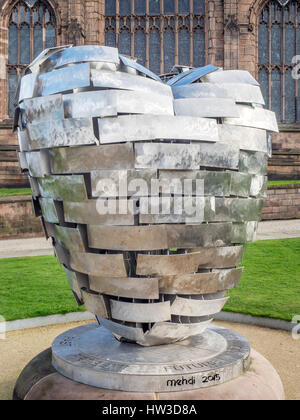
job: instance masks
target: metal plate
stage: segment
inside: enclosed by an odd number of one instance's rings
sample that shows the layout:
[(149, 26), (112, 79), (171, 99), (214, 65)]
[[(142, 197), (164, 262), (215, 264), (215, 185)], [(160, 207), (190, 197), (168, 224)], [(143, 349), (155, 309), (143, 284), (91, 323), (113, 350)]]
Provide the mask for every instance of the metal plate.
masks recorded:
[(54, 200), (51, 198), (40, 198), (39, 201), (45, 221), (49, 222), (50, 223), (59, 223), (59, 219), (57, 211)]
[[(126, 214), (120, 214), (118, 207), (116, 214), (102, 214), (97, 211), (97, 200), (89, 200), (85, 202), (72, 202), (64, 201), (64, 211), (65, 221), (71, 223), (75, 223), (93, 225), (110, 225), (114, 226), (130, 225), (134, 225), (134, 216), (129, 212)], [(131, 200), (119, 200), (121, 201), (120, 205), (130, 209), (134, 204)], [(107, 205), (110, 204), (106, 201), (105, 205), (109, 206)]]
[(252, 180), (252, 176), (249, 174), (237, 172), (231, 172), (231, 178), (230, 193), (229, 195), (233, 196), (244, 197), (248, 197), (250, 196), (250, 192)]
[(135, 303), (125, 302), (114, 300), (110, 300), (111, 314), (112, 318), (118, 320), (129, 322), (146, 323), (151, 323), (156, 322), (167, 321), (171, 320), (170, 307), (170, 302), (146, 303)]
[(210, 83), (195, 83), (195, 84), (183, 86), (175, 86), (172, 88), (174, 97), (175, 99), (194, 98), (232, 98), (235, 102), (244, 103), (253, 103), (265, 105), (264, 99), (262, 95), (260, 87), (247, 84), (235, 83), (223, 83), (218, 84)]
[(219, 139), (217, 125), (214, 120), (192, 117), (182, 117), (166, 116), (162, 115), (158, 116), (146, 115), (132, 115), (128, 116), (121, 116), (117, 118), (101, 119), (97, 120), (99, 124), (100, 144), (133, 141), (137, 141), (161, 139), (175, 139), (200, 140), (216, 142)]
[(38, 178), (39, 187), (42, 197), (47, 198), (53, 198), (58, 200), (75, 201), (73, 202), (87, 200), (87, 193), (84, 178), (82, 175), (74, 175), (72, 176), (66, 175), (64, 176), (48, 176), (44, 178)]
[(139, 143), (135, 144), (136, 159), (135, 168), (153, 168), (169, 170), (189, 170), (200, 169), (200, 167), (214, 167), (232, 169), (238, 169), (239, 157), (239, 147), (218, 143), (218, 145), (204, 144), (176, 144), (154, 143), (146, 143), (142, 144)]
[(252, 178), (250, 193), (251, 196), (258, 197), (267, 197), (268, 181), (268, 177), (266, 176), (254, 175)]
[(74, 64), (88, 62), (105, 62), (119, 64), (119, 57), (118, 50), (119, 49), (105, 46), (87, 45), (82, 46), (77, 46), (59, 51), (53, 54), (45, 61), (43, 63), (41, 67), (43, 71), (47, 71), (70, 64)]
[[(52, 345), (52, 362), (55, 368), (63, 375), (73, 380), (101, 388), (135, 392), (158, 392), (189, 391), (227, 382), (241, 375), (248, 369), (250, 361), (250, 346), (246, 339), (231, 331), (214, 327), (210, 327), (202, 334), (176, 344), (161, 346), (147, 347), (135, 346), (117, 341), (110, 332), (95, 324), (88, 324), (66, 332), (56, 338)], [(212, 382), (206, 380), (211, 376), (215, 378)]]
[(178, 78), (177, 79), (175, 75), (175, 82), (172, 78), (168, 83), (169, 85), (174, 86), (178, 86), (187, 85), (195, 82), (206, 75), (210, 74), (219, 70), (219, 68), (212, 65), (208, 65), (203, 67), (193, 69), (190, 71), (185, 72), (181, 73), (182, 77)]
[[(263, 205), (263, 200), (250, 198), (249, 199), (243, 198), (216, 198), (215, 205), (215, 216), (212, 216), (211, 220), (207, 220), (205, 221), (224, 222), (234, 222), (255, 221), (259, 221), (261, 218), (261, 213)], [(212, 212), (208, 215), (211, 216)]]
[(80, 92), (72, 94), (68, 94), (63, 96), (63, 100), (66, 118), (85, 118), (98, 117), (117, 116), (117, 104), (116, 95), (109, 92), (112, 91), (89, 91), (87, 92)]
[(37, 75), (34, 73), (30, 74), (28, 74), (23, 76), (20, 81), (20, 86), (19, 99), (18, 97), (19, 103), (25, 99), (28, 99), (33, 97), (36, 83)]
[(161, 80), (157, 75), (135, 61), (121, 55), (119, 57), (123, 64), (126, 66), (130, 67), (147, 76), (157, 81), (161, 82)]
[(231, 224), (227, 223), (219, 224), (187, 225), (170, 225), (148, 226), (115, 227), (111, 226), (93, 226), (89, 225), (87, 228), (89, 245), (91, 248), (128, 251), (146, 251), (179, 248), (207, 247), (218, 246), (231, 243)]
[(67, 174), (84, 172), (85, 173), (94, 170), (108, 169), (111, 170), (122, 170), (134, 168), (134, 153), (133, 144), (127, 143), (129, 144), (125, 144), (98, 146), (63, 148), (57, 148), (49, 151), (51, 159), (51, 172), (57, 174)]
[(125, 337), (126, 339), (134, 342), (143, 341), (144, 337), (144, 333), (142, 328), (136, 328), (127, 326), (120, 323), (114, 322), (107, 319), (101, 317), (97, 317), (99, 323), (104, 327), (119, 337)]
[(159, 294), (158, 279), (154, 278), (115, 278), (99, 277), (89, 276), (90, 285), (90, 289), (93, 291), (108, 295), (113, 296), (137, 299), (159, 299)]
[(30, 187), (32, 191), (32, 195), (33, 197), (37, 197), (40, 196), (40, 190), (37, 178), (33, 178), (29, 176), (28, 179), (29, 179)]
[(239, 171), (255, 175), (267, 175), (268, 157), (269, 156), (265, 153), (259, 152), (250, 152), (242, 151), (240, 154)]
[(199, 268), (229, 268), (237, 266), (242, 262), (243, 252), (244, 247), (240, 246), (234, 247), (206, 248), (193, 250), (196, 252), (186, 254), (166, 255), (150, 255), (138, 254), (137, 267), (136, 271), (137, 275), (145, 275), (166, 276), (196, 273)]
[(226, 298), (211, 300), (185, 299), (187, 298), (176, 297), (175, 301), (171, 305), (171, 315), (190, 316), (194, 316), (198, 317), (212, 315), (220, 312), (228, 300), (230, 298)]
[(127, 277), (123, 256), (122, 254), (95, 254), (89, 253), (71, 252), (70, 259), (70, 265), (72, 269), (79, 272), (99, 277), (116, 277), (118, 278), (123, 277)]
[(91, 176), (92, 196), (97, 197), (131, 197), (148, 196), (151, 192), (151, 181), (157, 178), (157, 172), (155, 169), (151, 170), (138, 170), (134, 169), (132, 170), (99, 170), (91, 172)]
[(256, 236), (258, 228), (258, 222), (256, 221), (252, 221), (248, 222), (240, 223), (235, 223), (233, 224), (232, 233), (232, 243), (239, 244), (243, 243), (252, 242), (256, 240)]
[(76, 228), (65, 227), (56, 225), (55, 228), (55, 239), (59, 241), (65, 248), (71, 251), (84, 252), (86, 251), (86, 246), (85, 246), (83, 238), (81, 234), (80, 229)]
[(71, 289), (76, 295), (79, 299), (81, 304), (83, 304), (82, 290), (80, 290), (84, 288), (87, 289), (88, 287), (88, 277), (80, 273), (77, 273), (70, 270), (64, 267), (65, 272), (68, 280), (69, 285)]
[(268, 148), (267, 145), (267, 134), (265, 130), (258, 129), (249, 127), (236, 126), (225, 124), (218, 125), (220, 141), (224, 143), (238, 146), (241, 150), (252, 151), (257, 151), (267, 153)]
[(210, 118), (239, 117), (240, 115), (238, 109), (233, 99), (211, 98), (187, 98), (185, 99), (178, 99), (174, 100), (174, 107), (175, 115), (180, 116), (188, 116)]
[(64, 110), (62, 98), (61, 94), (56, 95), (31, 99), (24, 100), (22, 107), (27, 123), (35, 123), (52, 120), (60, 120), (64, 119)]
[(84, 302), (84, 304), (87, 310), (94, 314), (98, 316), (104, 317), (108, 317), (108, 314), (103, 296), (100, 295), (87, 290), (81, 290), (82, 297)]
[(39, 75), (37, 81), (36, 86), (37, 84), (36, 96), (46, 96), (54, 94), (61, 92), (66, 92), (70, 90), (81, 88), (90, 86), (90, 64), (86, 63), (82, 64), (79, 64), (75, 66), (68, 67), (57, 70)]
[(223, 123), (232, 125), (252, 127), (275, 132), (278, 132), (278, 127), (275, 113), (271, 111), (265, 109), (259, 108), (253, 108), (249, 106), (237, 105), (240, 116), (239, 118), (225, 118)]
[(252, 76), (248, 71), (240, 70), (228, 70), (226, 71), (220, 70), (212, 73), (210, 73), (201, 77), (201, 81), (205, 83), (236, 83), (249, 84), (257, 86), (261, 86), (259, 84)]
[(237, 286), (240, 280), (243, 271), (242, 267), (238, 269), (220, 270), (214, 272), (204, 273), (188, 274), (176, 276), (165, 276), (159, 278), (159, 287), (160, 293), (166, 294), (195, 295), (215, 293), (233, 288)]
[(27, 130), (20, 130), (19, 126), (17, 130), (18, 141), (19, 147), (21, 152), (25, 152), (30, 150), (28, 132), (27, 134)]
[(36, 177), (38, 178), (50, 175), (51, 172), (49, 159), (48, 150), (42, 150), (40, 151), (34, 151), (26, 153), (26, 160), (27, 158), (29, 172), (32, 177)]
[(72, 47), (72, 45), (64, 45), (66, 46), (61, 46), (49, 48), (42, 51), (32, 62), (28, 67), (32, 72), (38, 73), (40, 69), (40, 67), (46, 59), (56, 52)]
[(96, 69), (91, 69), (91, 78), (93, 86), (106, 89), (119, 89), (136, 91), (140, 91), (148, 93), (152, 93), (154, 92), (159, 95), (165, 95), (173, 99), (172, 91), (170, 87), (162, 83), (142, 76), (138, 77), (127, 73), (119, 72), (108, 72), (100, 71)]
[(17, 155), (20, 168), (23, 171), (28, 171), (28, 163), (26, 157), (26, 153), (24, 152), (17, 152)]
[(46, 122), (32, 124), (28, 124), (28, 130), (30, 147), (33, 149), (37, 149), (67, 146), (76, 146), (93, 144), (97, 144), (98, 141), (94, 134), (93, 121), (92, 119), (77, 118), (79, 119), (50, 120)]

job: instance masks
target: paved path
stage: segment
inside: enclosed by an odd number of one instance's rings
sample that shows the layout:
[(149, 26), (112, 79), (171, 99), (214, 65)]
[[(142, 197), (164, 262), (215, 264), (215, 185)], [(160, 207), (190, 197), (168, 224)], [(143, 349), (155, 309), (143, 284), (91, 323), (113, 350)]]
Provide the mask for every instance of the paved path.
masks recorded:
[[(217, 324), (224, 327), (229, 328), (245, 336), (249, 341), (252, 347), (260, 353), (270, 361), (278, 372), (282, 379), (286, 394), (287, 399), (292, 400), (300, 400), (300, 363), (299, 359), (300, 341), (292, 338), (291, 333), (253, 326), (226, 323), (218, 321)], [(12, 392), (16, 381), (22, 370), (29, 361), (38, 354), (47, 348), (51, 346), (52, 341), (60, 334), (84, 323), (70, 323), (7, 333), (6, 340), (0, 340), (0, 400), (11, 399)]]
[(290, 238), (296, 238), (300, 237), (300, 219), (295, 219), (293, 220), (271, 221), (265, 221), (260, 223), (257, 236), (257, 240), (279, 239)]

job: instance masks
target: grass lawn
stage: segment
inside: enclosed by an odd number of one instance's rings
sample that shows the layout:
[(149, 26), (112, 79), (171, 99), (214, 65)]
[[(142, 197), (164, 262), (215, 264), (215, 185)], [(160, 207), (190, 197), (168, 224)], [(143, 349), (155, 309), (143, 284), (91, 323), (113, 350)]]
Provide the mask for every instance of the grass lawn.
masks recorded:
[[(300, 238), (257, 242), (248, 245), (245, 256), (243, 277), (239, 287), (229, 292), (231, 298), (226, 306), (225, 310), (266, 317), (279, 318), (290, 321), (296, 313), (300, 315)], [(52, 255), (40, 257), (8, 259), (0, 259), (0, 314), (8, 320), (12, 320), (81, 310), (77, 306), (70, 290), (63, 270)]]
[(290, 180), (286, 181), (268, 181), (268, 186), (273, 186), (288, 185), (299, 184), (300, 182), (300, 180)]
[(0, 259), (0, 313), (7, 321), (63, 313), (74, 312), (79, 310), (72, 293), (69, 288), (67, 280), (64, 271), (53, 256), (43, 256), (40, 257), (4, 259)]
[(16, 188), (18, 189), (10, 188), (0, 188), (0, 197), (12, 196), (21, 195), (31, 195), (31, 189), (29, 188)]

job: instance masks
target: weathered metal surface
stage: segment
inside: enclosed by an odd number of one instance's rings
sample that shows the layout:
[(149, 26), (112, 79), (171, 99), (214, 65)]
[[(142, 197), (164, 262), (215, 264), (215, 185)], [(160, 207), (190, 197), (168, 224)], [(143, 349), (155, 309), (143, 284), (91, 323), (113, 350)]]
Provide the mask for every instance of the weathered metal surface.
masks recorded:
[(190, 145), (184, 144), (145, 143), (135, 143), (136, 161), (135, 168), (153, 168), (169, 170), (189, 170), (200, 169), (200, 167), (214, 167), (232, 169), (238, 169), (239, 157), (239, 148), (235, 146), (218, 143), (218, 147), (207, 143)]
[[(52, 363), (58, 372), (75, 381), (101, 388), (135, 392), (161, 392), (190, 391), (228, 382), (241, 375), (249, 368), (250, 360), (250, 346), (247, 340), (236, 333), (228, 330), (211, 326), (202, 334), (196, 335), (182, 342), (166, 346), (155, 346), (151, 349), (120, 342), (114, 339), (110, 332), (96, 324), (89, 324), (66, 332), (55, 339), (52, 345)], [(128, 331), (128, 327), (111, 324), (99, 317), (99, 321), (109, 329), (117, 328), (121, 331)], [(214, 381), (205, 380), (211, 376), (218, 379)], [(135, 342), (136, 333), (133, 337)]]
[(64, 119), (64, 110), (62, 97), (61, 93), (57, 95), (49, 96), (24, 100), (22, 106), (23, 111), (24, 109), (24, 115), (27, 123), (36, 123), (44, 121), (55, 120), (60, 120)]
[(205, 75), (201, 77), (201, 81), (205, 83), (237, 83), (248, 84), (256, 86), (259, 86), (259, 84), (252, 76), (248, 71), (240, 70), (230, 70), (224, 71), (220, 70)]
[(17, 154), (19, 165), (22, 171), (28, 171), (28, 163), (26, 157), (26, 153), (24, 152), (17, 152)]
[[(64, 201), (64, 211), (65, 221), (71, 223), (75, 223), (91, 225), (104, 225), (120, 226), (125, 225), (127, 226), (134, 225), (134, 215), (129, 211), (123, 212), (126, 214), (120, 214), (120, 207), (116, 206), (116, 214), (110, 214), (108, 209), (106, 214), (98, 211), (97, 207), (100, 203), (96, 200), (90, 200), (83, 202), (76, 202)], [(134, 203), (132, 200), (120, 200), (118, 203), (122, 208), (129, 209), (133, 207)], [(106, 200), (103, 207), (109, 208), (109, 202)]]
[(113, 333), (113, 334), (118, 336), (119, 338), (122, 337), (126, 338), (128, 340), (135, 342), (143, 341), (144, 339), (144, 333), (142, 328), (136, 328), (127, 326), (120, 323), (110, 321), (110, 320), (101, 317), (97, 317), (98, 320), (100, 324)]
[(90, 275), (100, 277), (109, 277), (111, 278), (116, 277), (118, 278), (123, 277), (127, 277), (123, 256), (122, 254), (97, 254), (77, 252), (72, 252), (70, 255), (70, 265), (73, 270)]
[(254, 175), (252, 178), (251, 186), (250, 191), (250, 195), (256, 197), (267, 197), (268, 177), (266, 176)]
[(85, 63), (83, 64), (77, 64), (79, 65), (64, 68), (50, 72), (45, 73), (38, 76), (36, 84), (36, 96), (46, 96), (55, 94), (61, 92), (66, 92), (74, 89), (88, 87), (90, 86), (90, 64)]
[(96, 69), (91, 69), (91, 78), (93, 86), (95, 87), (107, 89), (118, 89), (138, 91), (149, 93), (155, 92), (159, 95), (165, 95), (172, 98), (172, 91), (170, 87), (160, 82), (144, 77), (137, 77), (133, 75), (125, 73), (119, 72), (108, 72), (100, 71)]
[(27, 159), (30, 176), (40, 178), (51, 174), (50, 166), (48, 150), (44, 149), (45, 150), (38, 151), (34, 151), (26, 153), (26, 159)]
[(74, 228), (59, 226), (56, 225), (55, 228), (56, 235), (55, 236), (56, 240), (57, 240), (67, 249), (71, 251), (84, 252), (85, 252), (86, 248), (83, 237), (81, 233), (79, 228)]
[(257, 152), (241, 151), (240, 156), (239, 167), (239, 171), (255, 175), (267, 175), (268, 157), (267, 153)]
[(23, 152), (29, 151), (30, 150), (28, 133), (27, 134), (27, 130), (20, 130), (19, 126), (17, 129), (18, 142), (20, 151)]
[(58, 51), (51, 55), (41, 66), (43, 71), (47, 71), (71, 64), (75, 64), (87, 62), (105, 62), (119, 64), (119, 57), (118, 50), (115, 48), (104, 46), (88, 45), (83, 46), (76, 46), (70, 49), (69, 48)]
[(124, 302), (110, 299), (111, 315), (113, 319), (129, 322), (145, 323), (149, 323), (167, 321), (171, 320), (170, 305), (169, 301), (165, 302), (151, 303), (136, 303)]
[(98, 141), (94, 134), (93, 121), (92, 119), (79, 118), (77, 119), (51, 120), (45, 122), (28, 124), (29, 141), (31, 149), (37, 149), (57, 147), (68, 146), (76, 146), (93, 144), (97, 144)]
[(33, 74), (28, 74), (23, 76), (21, 79), (20, 83), (19, 102), (23, 101), (25, 99), (32, 98), (34, 95), (35, 88), (37, 76), (35, 73), (31, 73)]
[(258, 221), (261, 217), (261, 213), (263, 205), (263, 200), (259, 199), (249, 198), (216, 198), (215, 203), (215, 214), (214, 216), (211, 211), (208, 217), (211, 217), (211, 219), (206, 221), (222, 222), (249, 221)]
[(176, 297), (175, 301), (171, 305), (171, 315), (190, 316), (202, 316), (213, 315), (220, 312), (224, 305), (225, 305), (229, 298), (226, 298), (211, 300), (185, 299), (187, 298)]
[(88, 237), (88, 243), (91, 248), (128, 251), (146, 251), (179, 248), (207, 247), (218, 246), (231, 243), (231, 224), (227, 223), (220, 223), (216, 224), (190, 225), (129, 226), (120, 226), (116, 227), (112, 226), (96, 226), (90, 225), (87, 227)]
[(38, 182), (38, 179), (36, 178), (29, 177), (30, 189), (31, 187), (33, 197), (36, 197), (40, 196), (40, 190)]
[(160, 139), (201, 140), (215, 142), (219, 140), (217, 125), (215, 121), (201, 118), (191, 117), (178, 117), (163, 115), (158, 116), (146, 115), (131, 115), (129, 116), (119, 116), (118, 118), (102, 119), (97, 120), (99, 124), (100, 142), (101, 144), (121, 142), (132, 141), (140, 141)]
[(90, 289), (96, 292), (112, 296), (137, 299), (159, 299), (159, 294), (158, 279), (154, 278), (113, 278), (101, 277), (89, 276), (90, 285)]
[(91, 172), (91, 177), (92, 195), (95, 197), (129, 197), (133, 196), (137, 197), (142, 196), (148, 196), (151, 192), (151, 181), (157, 178), (157, 170), (141, 170), (132, 169), (128, 170), (100, 170)]
[(237, 172), (231, 172), (231, 177), (230, 194), (228, 194), (232, 196), (245, 197), (249, 197), (252, 180), (252, 176), (249, 174)]
[(275, 113), (271, 111), (265, 109), (259, 108), (253, 108), (249, 106), (241, 105), (237, 105), (239, 113), (240, 113), (240, 117), (236, 118), (225, 118), (223, 123), (232, 125), (252, 127), (275, 132), (278, 132), (278, 127)]
[(59, 200), (64, 200), (74, 202), (87, 200), (87, 194), (84, 176), (80, 175), (67, 175), (55, 176), (53, 175), (42, 178), (38, 178), (38, 182), (40, 191), (42, 197), (47, 198), (53, 198)]
[(95, 170), (122, 170), (134, 168), (134, 153), (133, 144), (128, 143), (124, 144), (112, 145), (106, 145), (102, 147), (97, 146), (81, 147), (71, 147), (50, 149), (49, 151), (51, 162), (51, 171), (55, 174), (67, 174), (84, 172), (84, 173)]
[(137, 267), (136, 271), (137, 275), (146, 275), (165, 276), (196, 273), (201, 268), (228, 268), (237, 266), (242, 262), (243, 252), (243, 246), (237, 246), (235, 247), (205, 248), (193, 250), (193, 253), (170, 255), (152, 255), (138, 254)]
[(180, 116), (188, 116), (210, 118), (240, 117), (240, 115), (237, 107), (233, 99), (213, 98), (187, 98), (185, 99), (178, 99), (174, 101), (174, 107), (175, 115)]
[(190, 274), (187, 274), (175, 276), (167, 276), (159, 277), (159, 287), (160, 293), (169, 294), (191, 295), (195, 294), (196, 295), (214, 293), (230, 289), (236, 287), (240, 280), (243, 271), (242, 267), (238, 269), (220, 270), (214, 272)]
[(161, 80), (157, 75), (135, 61), (121, 55), (120, 54), (120, 59), (125, 66), (131, 67), (141, 73), (157, 81), (161, 82)]
[(85, 306), (87, 310), (94, 314), (98, 316), (104, 317), (108, 317), (108, 314), (105, 302), (103, 296), (100, 295), (87, 290), (82, 289), (81, 292), (84, 303)]
[(235, 102), (242, 103), (253, 103), (260, 104), (264, 105), (265, 103), (263, 96), (259, 87), (253, 85), (238, 83), (221, 83), (217, 84), (213, 83), (196, 83), (191, 85), (181, 86), (176, 86), (176, 85), (172, 87), (173, 94), (175, 99), (194, 98), (232, 98)]
[(68, 269), (64, 267), (65, 272), (68, 280), (69, 285), (72, 291), (75, 293), (79, 300), (82, 304), (84, 303), (82, 295), (82, 288), (87, 289), (88, 287), (88, 277), (80, 273), (77, 273)]
[(40, 70), (40, 66), (42, 66), (44, 62), (45, 61), (52, 55), (59, 51), (61, 51), (72, 47), (72, 45), (67, 45), (63, 46), (58, 46), (46, 49), (41, 52), (33, 61), (28, 67), (29, 70), (37, 74)]
[(40, 198), (39, 201), (45, 221), (49, 222), (50, 223), (59, 223), (59, 218), (55, 204), (54, 200), (51, 198)]
[(200, 79), (206, 75), (208, 75), (219, 70), (219, 68), (215, 66), (211, 65), (207, 65), (207, 66), (199, 68), (192, 69), (191, 71), (184, 72), (180, 74), (181, 78), (176, 76), (167, 83), (172, 86), (181, 86), (190, 84)]
[(227, 144), (236, 145), (242, 150), (255, 151), (267, 153), (268, 148), (267, 143), (267, 135), (265, 130), (248, 127), (245, 127), (226, 124), (220, 124), (218, 125), (220, 141)]
[(112, 91), (89, 91), (87, 92), (80, 92), (72, 94), (68, 94), (63, 96), (63, 100), (66, 118), (83, 118), (100, 117), (117, 116), (117, 108), (116, 95), (109, 93)]
[(237, 244), (252, 242), (256, 240), (256, 235), (258, 228), (258, 222), (256, 221), (249, 221), (251, 222), (235, 223), (233, 224), (232, 231), (232, 243)]

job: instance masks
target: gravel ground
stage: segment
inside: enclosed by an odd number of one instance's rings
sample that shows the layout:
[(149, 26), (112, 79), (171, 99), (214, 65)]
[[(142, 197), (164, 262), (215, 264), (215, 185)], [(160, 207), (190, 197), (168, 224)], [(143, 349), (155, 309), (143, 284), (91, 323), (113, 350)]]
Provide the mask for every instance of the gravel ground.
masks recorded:
[[(273, 330), (259, 327), (239, 324), (234, 324), (218, 321), (217, 324), (224, 327), (232, 329), (246, 337), (250, 342), (251, 346), (259, 352), (269, 360), (277, 370), (281, 377), (284, 385), (287, 399), (292, 400), (300, 400), (300, 363), (299, 358), (300, 340), (293, 340), (290, 333), (277, 330)], [(26, 364), (39, 353), (50, 346), (55, 337), (67, 330), (86, 323), (73, 323), (63, 324), (13, 332), (8, 333), (5, 340), (0, 340), (0, 400), (11, 399), (13, 388), (18, 376)]]

